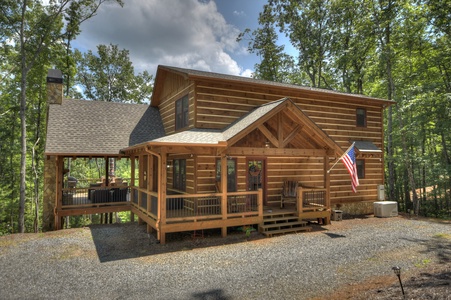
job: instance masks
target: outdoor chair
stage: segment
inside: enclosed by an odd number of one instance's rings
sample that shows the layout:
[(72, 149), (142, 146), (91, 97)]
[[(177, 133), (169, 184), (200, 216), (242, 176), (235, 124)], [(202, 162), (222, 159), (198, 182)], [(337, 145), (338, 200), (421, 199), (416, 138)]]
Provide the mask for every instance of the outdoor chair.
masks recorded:
[(281, 208), (284, 208), (285, 204), (288, 203), (292, 203), (296, 204), (297, 200), (297, 196), (298, 182), (296, 181), (284, 181), (281, 196)]
[(110, 190), (106, 189), (98, 189), (92, 191), (91, 199), (92, 203), (105, 203), (110, 201)]
[(109, 199), (113, 202), (123, 202), (127, 201), (127, 196), (128, 188), (113, 188), (112, 190), (111, 199)]

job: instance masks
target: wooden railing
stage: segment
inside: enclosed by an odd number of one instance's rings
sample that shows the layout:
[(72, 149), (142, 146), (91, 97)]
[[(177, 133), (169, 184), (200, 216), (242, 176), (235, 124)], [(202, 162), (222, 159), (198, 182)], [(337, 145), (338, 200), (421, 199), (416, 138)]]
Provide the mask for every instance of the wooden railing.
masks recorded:
[(327, 194), (327, 190), (324, 188), (308, 188), (298, 187), (298, 207), (302, 212), (309, 211), (313, 211), (322, 210), (330, 208), (330, 204), (328, 203)]
[(84, 206), (82, 207), (97, 206), (100, 204), (120, 204), (125, 202), (130, 201), (130, 190), (128, 186), (123, 186), (119, 187), (102, 187), (80, 188), (62, 188), (61, 206), (62, 208), (77, 207)]
[[(223, 214), (221, 201), (222, 197), (222, 193), (198, 194), (178, 194), (166, 195), (166, 207), (165, 214), (167, 222), (196, 221), (206, 219), (219, 219), (224, 217), (238, 217), (255, 216), (259, 215), (259, 209), (261, 206), (261, 215), (263, 206), (261, 192), (257, 191), (249, 191), (247, 192), (236, 192), (227, 194), (227, 203), (226, 207), (227, 211)], [(132, 187), (132, 202), (136, 208), (150, 217), (157, 220), (158, 214), (158, 193), (135, 187)]]

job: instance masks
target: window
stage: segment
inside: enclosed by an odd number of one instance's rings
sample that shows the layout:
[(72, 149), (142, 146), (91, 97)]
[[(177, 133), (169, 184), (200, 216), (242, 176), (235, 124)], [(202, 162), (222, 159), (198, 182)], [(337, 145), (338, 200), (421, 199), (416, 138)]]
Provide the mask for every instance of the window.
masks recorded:
[(175, 115), (176, 113), (175, 124), (175, 129), (178, 130), (184, 128), (188, 126), (189, 118), (189, 100), (188, 95), (186, 95), (180, 99), (176, 101), (176, 110)]
[(184, 159), (175, 159), (173, 162), (173, 188), (176, 189), (183, 191), (186, 191), (186, 160)]
[[(236, 160), (234, 159), (228, 159), (227, 162), (227, 192), (235, 192), (236, 190)], [(221, 178), (221, 162), (219, 158), (216, 162), (216, 181), (220, 182)]]
[(366, 127), (367, 125), (366, 114), (366, 110), (364, 109), (358, 108), (356, 111), (356, 125), (359, 127)]
[(365, 178), (365, 161), (363, 160), (356, 160), (357, 174), (359, 179), (361, 179)]

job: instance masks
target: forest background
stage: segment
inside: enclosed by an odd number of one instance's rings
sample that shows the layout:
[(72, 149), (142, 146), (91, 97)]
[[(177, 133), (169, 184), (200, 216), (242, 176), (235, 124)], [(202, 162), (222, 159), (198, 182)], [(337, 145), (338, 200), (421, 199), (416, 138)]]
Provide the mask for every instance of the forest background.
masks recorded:
[[(419, 215), (451, 219), (451, 0), (397, 0), (269, 0), (260, 14), (258, 28), (245, 30), (237, 38), (237, 42), (248, 43), (248, 50), (261, 58), (255, 66), (255, 78), (360, 94), (396, 101), (396, 105), (391, 106), (384, 112), (385, 130), (386, 198), (399, 202), (401, 210)], [(63, 72), (66, 97), (119, 102), (141, 103), (148, 100), (152, 92), (153, 77), (146, 71), (136, 74), (126, 49), (120, 49), (115, 45), (98, 45), (96, 54), (90, 51), (82, 53), (70, 45), (80, 33), (80, 24), (94, 16), (100, 5), (108, 1), (123, 5), (122, 0), (67, 0), (51, 1), (46, 5), (36, 0), (0, 0), (0, 235), (18, 232), (40, 232), (46, 116), (46, 78), (48, 69), (58, 68)], [(286, 52), (284, 46), (277, 44), (277, 36), (284, 33), (297, 53)]]

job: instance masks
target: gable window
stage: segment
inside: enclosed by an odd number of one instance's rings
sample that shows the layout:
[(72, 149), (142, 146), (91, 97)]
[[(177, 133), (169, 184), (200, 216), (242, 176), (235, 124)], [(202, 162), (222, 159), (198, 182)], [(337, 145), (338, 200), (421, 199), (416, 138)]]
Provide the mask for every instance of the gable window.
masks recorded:
[(365, 161), (363, 160), (356, 160), (357, 174), (359, 179), (361, 179), (365, 178)]
[(186, 191), (186, 160), (184, 159), (175, 159), (173, 162), (173, 188), (178, 190), (185, 191)]
[[(234, 159), (228, 159), (227, 162), (227, 192), (236, 192), (237, 188), (236, 187), (236, 160)], [(221, 162), (219, 158), (216, 162), (216, 181), (219, 182), (221, 181)]]
[(180, 99), (176, 101), (175, 106), (176, 104), (175, 115), (176, 113), (175, 120), (175, 129), (178, 130), (184, 128), (188, 126), (189, 118), (189, 100), (188, 95), (186, 95)]
[(357, 108), (359, 109), (356, 109), (356, 123), (357, 127), (366, 127), (367, 125), (367, 121), (366, 110), (361, 108)]

